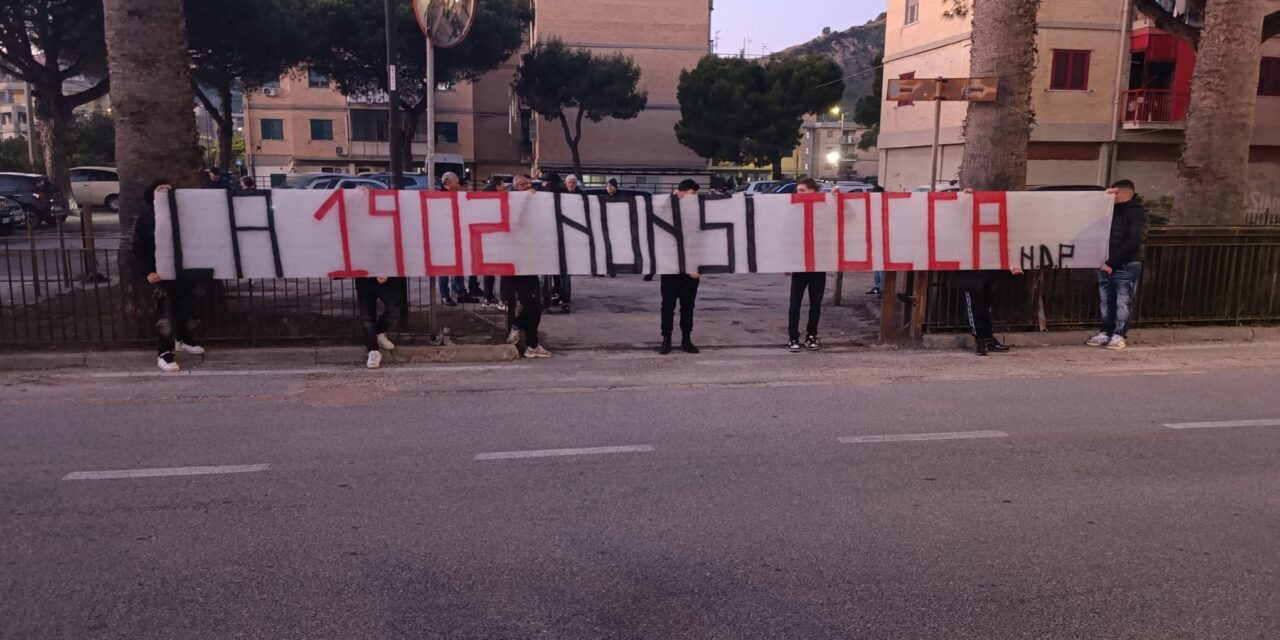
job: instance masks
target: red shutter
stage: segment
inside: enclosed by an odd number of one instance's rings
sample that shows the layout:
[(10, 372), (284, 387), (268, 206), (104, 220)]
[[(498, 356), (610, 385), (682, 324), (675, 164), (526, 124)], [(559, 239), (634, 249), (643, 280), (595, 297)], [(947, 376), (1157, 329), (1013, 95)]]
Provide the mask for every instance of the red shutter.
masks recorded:
[(1261, 65), (1259, 83), (1258, 95), (1263, 96), (1280, 97), (1280, 58), (1274, 57), (1266, 57), (1261, 60)]
[(1083, 91), (1088, 89), (1088, 80), (1091, 57), (1091, 51), (1065, 50), (1053, 50), (1050, 89), (1057, 90), (1072, 90)]

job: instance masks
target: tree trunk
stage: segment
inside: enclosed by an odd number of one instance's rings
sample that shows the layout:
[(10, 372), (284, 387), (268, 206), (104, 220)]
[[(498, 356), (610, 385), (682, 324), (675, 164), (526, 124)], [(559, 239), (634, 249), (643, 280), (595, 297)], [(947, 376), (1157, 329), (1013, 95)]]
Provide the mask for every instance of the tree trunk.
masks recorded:
[(232, 144), (234, 133), (234, 123), (232, 99), (232, 91), (229, 81), (226, 85), (218, 87), (221, 119), (216, 121), (218, 127), (217, 138), (217, 165), (224, 173), (229, 171), (233, 158)]
[(182, 0), (104, 0), (105, 26), (109, 70), (112, 80), (110, 92), (115, 126), (117, 164), (120, 183), (121, 224), (123, 229), (131, 229), (133, 220), (145, 207), (142, 197), (145, 185), (158, 178), (167, 178), (177, 187), (199, 187), (201, 183), (201, 159), (191, 95), (190, 63)]
[(1034, 115), (1031, 109), (1032, 86), (1036, 60), (1036, 22), (1040, 0), (974, 0), (971, 45), (971, 77), (997, 77), (1000, 83), (997, 102), (969, 102), (964, 127), (965, 143), (961, 171), (961, 186), (981, 190), (1022, 190), (1026, 186), (1027, 152)]
[(1261, 55), (1259, 37), (1264, 17), (1264, 0), (1214, 0), (1206, 12), (1192, 83), (1184, 146), (1178, 165), (1178, 182), (1175, 188), (1173, 219), (1180, 224), (1242, 224), (1246, 215), (1246, 198), (1250, 186), (1248, 161), (1254, 122)]
[(419, 123), (419, 118), (425, 111), (425, 100), (420, 109), (402, 107), (402, 155), (404, 171), (409, 174), (416, 163), (413, 151), (413, 143)]
[(570, 152), (575, 175), (581, 181), (583, 172), (579, 146), (581, 136), (582, 116), (581, 109), (577, 118), (577, 131), (572, 133), (567, 117), (562, 112), (559, 118), (565, 136), (565, 140)]
[(772, 172), (772, 179), (776, 181), (783, 179), (782, 162), (782, 157), (775, 157), (771, 160)]
[(63, 103), (60, 84), (39, 88), (34, 93), (34, 116), (35, 122), (40, 131), (40, 141), (44, 160), (45, 174), (55, 184), (62, 194), (60, 203), (64, 212), (69, 213), (68, 198), (71, 193), (68, 159), (69, 145), (68, 135), (71, 124), (72, 114), (70, 109)]
[[(104, 0), (104, 24), (109, 72), (111, 77), (110, 96), (115, 124), (116, 157), (120, 188), (120, 220), (122, 229), (130, 234), (134, 219), (144, 210), (143, 191), (148, 182), (164, 177), (178, 187), (199, 187), (201, 183), (201, 160), (191, 93), (190, 60), (182, 0)], [(142, 304), (139, 290), (144, 274), (138, 274), (132, 259), (131, 240), (127, 235), (119, 253), (121, 282), (127, 288), (126, 303)]]

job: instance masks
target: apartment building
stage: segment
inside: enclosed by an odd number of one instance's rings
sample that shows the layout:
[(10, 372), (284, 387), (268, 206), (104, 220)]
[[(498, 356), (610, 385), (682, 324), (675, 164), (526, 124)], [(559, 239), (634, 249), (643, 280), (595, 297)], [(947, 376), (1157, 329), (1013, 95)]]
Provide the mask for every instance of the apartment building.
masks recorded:
[(27, 108), (27, 95), (28, 87), (25, 82), (18, 81), (6, 75), (0, 74), (0, 139), (9, 139), (28, 136), (33, 124)]
[[(642, 69), (641, 87), (649, 92), (649, 107), (634, 120), (585, 123), (580, 149), (587, 180), (602, 183), (608, 176), (629, 177), (632, 184), (667, 182), (674, 176), (706, 174), (706, 162), (677, 142), (673, 126), (680, 116), (675, 92), (680, 71), (692, 67), (709, 51), (710, 0), (654, 0), (645, 4), (621, 0), (598, 0), (588, 3), (565, 0), (534, 0), (535, 20), (530, 33), (533, 39), (559, 38), (569, 45), (602, 54), (620, 52), (633, 58)], [(245, 135), (251, 171), (258, 176), (325, 171), (386, 170), (388, 163), (387, 113), (385, 96), (342, 96), (325, 76), (300, 68), (260, 91), (245, 94)], [(437, 162), (462, 163), (475, 179), (540, 170), (571, 171), (572, 161), (559, 124), (542, 120), (520, 105), (511, 88), (519, 59), (519, 54), (475, 82), (437, 87), (436, 113)], [(419, 122), (413, 144), (414, 170), (424, 165), (428, 136), (424, 122)]]
[(846, 180), (879, 179), (879, 151), (874, 147), (864, 150), (858, 148), (859, 143), (868, 130), (838, 116), (832, 117), (825, 116), (818, 118), (807, 118), (802, 126), (802, 138), (793, 158), (796, 173), (820, 180)]
[[(1146, 196), (1168, 195), (1174, 187), (1195, 61), (1195, 51), (1116, 0), (1051, 0), (1041, 4), (1037, 42), (1039, 53), (1032, 102), (1036, 119), (1029, 149), (1028, 184), (1102, 184), (1121, 177), (1133, 179)], [(888, 0), (884, 78), (968, 77), (971, 22), (966, 18), (944, 18), (944, 0)], [(884, 105), (879, 141), (881, 181), (888, 189), (907, 189), (929, 183), (934, 106), (904, 102)], [(1280, 40), (1265, 42), (1250, 171), (1257, 199), (1276, 192), (1280, 183)], [(940, 179), (957, 178), (963, 151), (962, 126), (967, 106), (959, 101), (942, 103)]]

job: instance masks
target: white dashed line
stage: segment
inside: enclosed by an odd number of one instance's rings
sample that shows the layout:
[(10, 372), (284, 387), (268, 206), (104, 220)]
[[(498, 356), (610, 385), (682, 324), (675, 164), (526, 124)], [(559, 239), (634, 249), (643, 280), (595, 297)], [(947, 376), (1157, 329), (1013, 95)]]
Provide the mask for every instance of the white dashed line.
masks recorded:
[(1172, 429), (1195, 429), (1216, 428), (1280, 426), (1280, 419), (1261, 419), (1259, 420), (1248, 420), (1208, 422), (1175, 423), (1165, 424), (1162, 426)]
[(248, 473), (265, 471), (269, 468), (269, 464), (254, 464), (253, 465), (215, 466), (141, 469), (98, 471), (84, 471), (69, 473), (61, 479), (65, 480), (98, 480), (155, 477)]
[(519, 451), (483, 453), (475, 455), (474, 459), (478, 461), (485, 460), (515, 459), (583, 455), (647, 452), (653, 451), (654, 447), (650, 445), (630, 445), (628, 446), (620, 446), (558, 449)]
[(970, 431), (964, 432), (930, 433), (839, 437), (839, 442), (846, 444), (856, 444), (894, 442), (907, 442), (941, 440), (977, 439), (990, 438), (1002, 438), (1009, 437), (1008, 433), (1000, 431)]

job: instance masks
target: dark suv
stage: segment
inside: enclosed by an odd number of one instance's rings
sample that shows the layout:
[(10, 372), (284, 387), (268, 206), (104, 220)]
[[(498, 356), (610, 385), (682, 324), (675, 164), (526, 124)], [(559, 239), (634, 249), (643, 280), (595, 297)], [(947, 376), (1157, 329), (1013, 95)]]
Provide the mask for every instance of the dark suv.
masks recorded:
[(37, 223), (54, 224), (56, 217), (59, 222), (64, 222), (69, 214), (62, 207), (60, 200), (61, 192), (53, 183), (43, 176), (38, 174), (10, 173), (0, 173), (0, 195), (19, 204), (28, 216), (35, 216)]

